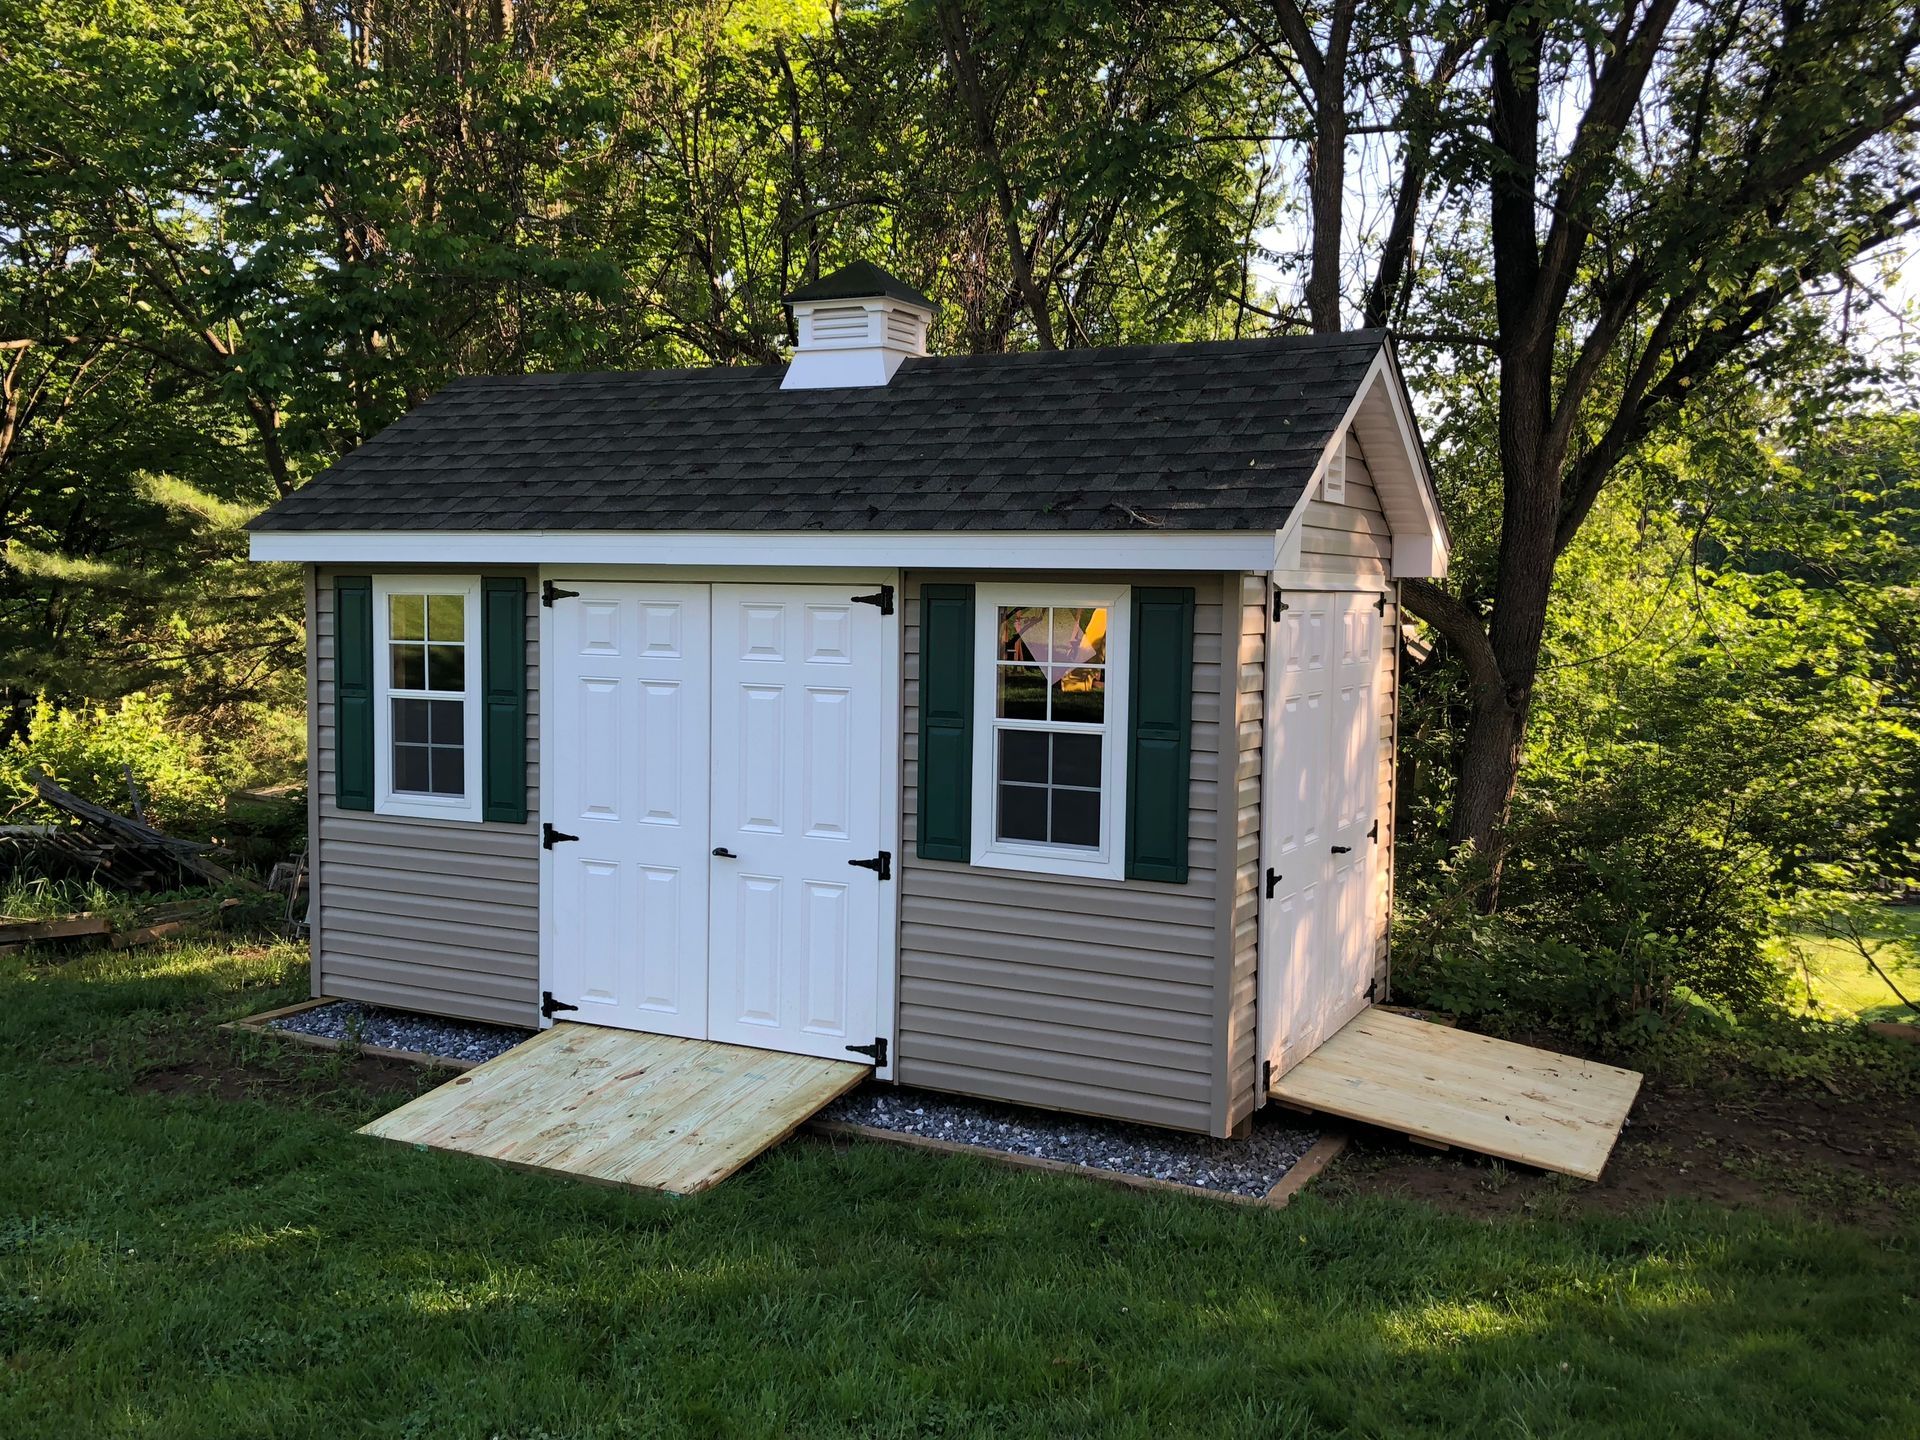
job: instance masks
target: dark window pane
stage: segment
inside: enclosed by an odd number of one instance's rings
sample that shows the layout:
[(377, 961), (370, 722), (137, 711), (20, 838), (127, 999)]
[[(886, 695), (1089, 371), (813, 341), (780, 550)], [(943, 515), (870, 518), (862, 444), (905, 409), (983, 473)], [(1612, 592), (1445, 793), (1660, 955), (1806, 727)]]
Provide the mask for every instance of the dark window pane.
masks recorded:
[(438, 691), (463, 691), (465, 687), (465, 652), (463, 646), (434, 644), (427, 647), (428, 663), (428, 682), (426, 687)]
[(1096, 790), (1052, 790), (1052, 839), (1055, 844), (1094, 847), (1099, 845), (1100, 809), (1100, 795)]
[(428, 731), (428, 707), (432, 702), (415, 699), (397, 698), (390, 701), (393, 727), (393, 737), (396, 742), (409, 743), (426, 743), (430, 737)]
[(1046, 788), (1013, 784), (1001, 784), (998, 788), (999, 796), (997, 838), (1009, 840), (1046, 842)]
[(1014, 665), (997, 666), (997, 714), (1003, 718), (1045, 720), (1046, 690), (1045, 672), (1037, 667)]
[(423, 640), (425, 636), (426, 597), (417, 594), (409, 595), (394, 594), (389, 597), (389, 640)]
[(427, 793), (429, 788), (429, 767), (427, 746), (396, 744), (393, 748), (393, 787), (396, 792)]
[(1053, 783), (1057, 785), (1097, 787), (1101, 784), (1101, 760), (1102, 738), (1094, 735), (1057, 734), (1052, 737)]
[(1032, 608), (1002, 607), (999, 611), (997, 654), (1001, 660), (1030, 661), (1035, 658), (1034, 646), (1045, 648), (1048, 610), (1044, 607)]
[(1063, 722), (1097, 724), (1104, 720), (1105, 670), (1093, 668), (1078, 668), (1053, 672), (1054, 680), (1052, 719)]
[(425, 646), (418, 644), (396, 644), (391, 646), (391, 687), (398, 689), (425, 689)]
[(447, 796), (460, 796), (464, 794), (464, 751), (458, 748), (445, 747), (437, 745), (431, 748), (431, 789), (433, 794)]
[(431, 742), (437, 745), (459, 745), (464, 742), (463, 703), (458, 701), (435, 700), (414, 702), (430, 707), (431, 716)]
[(465, 639), (464, 622), (464, 597), (457, 595), (435, 595), (427, 598), (428, 633), (426, 638), (435, 641), (461, 642)]
[(1048, 736), (1043, 732), (1019, 730), (1002, 730), (1000, 734), (1000, 759), (999, 776), (1000, 780), (1045, 784), (1048, 778)]

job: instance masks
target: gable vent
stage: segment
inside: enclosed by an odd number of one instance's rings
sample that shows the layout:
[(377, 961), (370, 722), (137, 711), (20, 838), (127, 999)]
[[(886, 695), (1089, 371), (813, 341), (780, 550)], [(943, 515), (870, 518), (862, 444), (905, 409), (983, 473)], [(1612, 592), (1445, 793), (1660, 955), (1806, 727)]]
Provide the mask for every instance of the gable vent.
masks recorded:
[(782, 389), (846, 388), (887, 385), (906, 359), (925, 355), (933, 306), (926, 298), (878, 267), (861, 261), (788, 295), (794, 314), (797, 342)]

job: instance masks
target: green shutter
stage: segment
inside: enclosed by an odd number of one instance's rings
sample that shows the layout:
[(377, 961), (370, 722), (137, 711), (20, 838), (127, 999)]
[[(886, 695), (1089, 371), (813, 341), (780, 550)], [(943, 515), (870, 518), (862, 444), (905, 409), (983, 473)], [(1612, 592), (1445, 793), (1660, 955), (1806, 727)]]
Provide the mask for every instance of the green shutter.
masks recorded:
[(1188, 877), (1188, 797), (1190, 770), (1194, 591), (1190, 588), (1135, 588), (1133, 592), (1126, 871), (1128, 878), (1185, 884)]
[(521, 577), (487, 577), (482, 580), (482, 728), (483, 819), (492, 822), (523, 824), (527, 817), (526, 750), (526, 587)]
[(972, 739), (974, 596), (972, 585), (930, 584), (922, 587), (919, 660), (918, 855), (924, 859), (967, 861), (971, 858)]
[(335, 802), (340, 809), (373, 810), (374, 770), (373, 604), (371, 579), (367, 576), (336, 576), (333, 582), (335, 613)]

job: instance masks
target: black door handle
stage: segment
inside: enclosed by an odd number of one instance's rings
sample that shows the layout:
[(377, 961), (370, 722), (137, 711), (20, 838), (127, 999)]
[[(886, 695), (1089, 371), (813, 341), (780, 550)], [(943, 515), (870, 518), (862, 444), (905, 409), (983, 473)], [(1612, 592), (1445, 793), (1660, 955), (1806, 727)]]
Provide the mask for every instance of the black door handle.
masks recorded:
[(1345, 846), (1336, 845), (1331, 847), (1331, 853), (1336, 854), (1350, 853), (1352, 846)]
[(715, 847), (711, 852), (713, 856), (721, 858), (739, 858), (735, 853), (723, 846), (721, 847)]

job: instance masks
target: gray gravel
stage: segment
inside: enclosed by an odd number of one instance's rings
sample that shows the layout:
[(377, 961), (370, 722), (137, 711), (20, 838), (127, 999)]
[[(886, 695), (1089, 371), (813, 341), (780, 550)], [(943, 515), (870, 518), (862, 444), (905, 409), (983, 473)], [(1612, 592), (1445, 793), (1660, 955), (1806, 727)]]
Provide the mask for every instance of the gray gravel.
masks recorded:
[[(870, 1084), (828, 1106), (821, 1117), (952, 1142), (1248, 1196), (1261, 1196), (1283, 1177), (1321, 1135), (1295, 1125), (1270, 1108), (1256, 1116), (1249, 1138), (1231, 1141), (888, 1086)], [(532, 1037), (536, 1031), (423, 1016), (350, 1001), (339, 1001), (267, 1022), (271, 1028), (473, 1062), (487, 1061)]]
[(821, 1112), (824, 1118), (1177, 1183), (1201, 1189), (1251, 1196), (1264, 1195), (1321, 1136), (1282, 1118), (1273, 1108), (1257, 1114), (1247, 1140), (1222, 1140), (1147, 1127), (1026, 1109), (919, 1091), (873, 1085), (856, 1091)]
[(535, 1035), (535, 1031), (424, 1016), (343, 1000), (266, 1022), (270, 1028), (342, 1040), (350, 1038), (361, 1045), (420, 1052), (442, 1058), (480, 1062), (492, 1059)]

